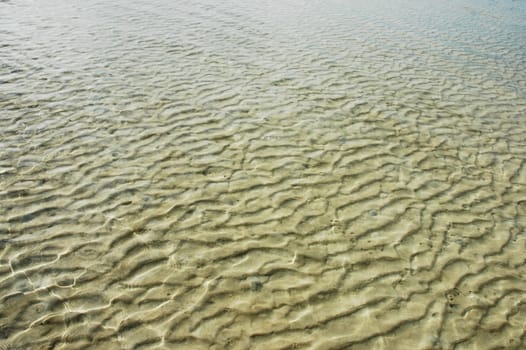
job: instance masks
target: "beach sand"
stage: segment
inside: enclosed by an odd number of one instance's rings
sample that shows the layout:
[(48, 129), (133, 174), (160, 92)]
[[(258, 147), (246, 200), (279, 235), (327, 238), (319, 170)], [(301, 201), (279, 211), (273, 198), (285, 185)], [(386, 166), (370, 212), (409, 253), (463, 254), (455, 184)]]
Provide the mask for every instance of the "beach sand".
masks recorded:
[(0, 349), (526, 349), (526, 37), (525, 2), (445, 1), (211, 1), (20, 1), (0, 2)]

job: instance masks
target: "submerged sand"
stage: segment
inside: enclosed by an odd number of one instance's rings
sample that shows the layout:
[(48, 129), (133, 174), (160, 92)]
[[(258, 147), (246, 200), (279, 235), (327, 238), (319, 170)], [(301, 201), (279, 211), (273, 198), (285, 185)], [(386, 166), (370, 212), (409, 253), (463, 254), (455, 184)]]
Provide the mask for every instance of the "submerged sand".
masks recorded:
[(526, 23), (526, 4), (520, 1), (269, 1), (55, 1), (0, 1), (0, 349), (526, 349)]

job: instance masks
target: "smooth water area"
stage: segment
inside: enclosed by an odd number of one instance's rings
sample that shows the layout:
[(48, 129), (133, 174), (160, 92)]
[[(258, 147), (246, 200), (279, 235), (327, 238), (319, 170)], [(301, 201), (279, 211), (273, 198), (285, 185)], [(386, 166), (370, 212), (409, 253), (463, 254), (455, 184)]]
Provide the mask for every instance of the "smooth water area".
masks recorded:
[(170, 0), (0, 0), (0, 349), (526, 349), (526, 1), (505, 0), (389, 0), (174, 1)]

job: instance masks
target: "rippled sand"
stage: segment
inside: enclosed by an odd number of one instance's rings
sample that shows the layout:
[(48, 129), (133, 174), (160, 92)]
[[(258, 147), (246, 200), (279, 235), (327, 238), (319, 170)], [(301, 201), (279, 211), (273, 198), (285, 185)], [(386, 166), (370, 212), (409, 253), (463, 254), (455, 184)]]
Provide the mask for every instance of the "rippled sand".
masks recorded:
[(526, 3), (522, 1), (422, 1), (410, 0), (244, 1), (0, 0), (0, 349), (526, 349)]

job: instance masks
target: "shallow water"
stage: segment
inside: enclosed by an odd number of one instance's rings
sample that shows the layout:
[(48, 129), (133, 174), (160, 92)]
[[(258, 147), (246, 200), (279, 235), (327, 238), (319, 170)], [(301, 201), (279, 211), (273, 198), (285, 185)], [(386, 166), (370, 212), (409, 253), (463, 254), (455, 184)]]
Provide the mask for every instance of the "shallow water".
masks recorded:
[(115, 0), (111, 1), (0, 0), (0, 349), (526, 349), (526, 10), (525, 1), (418, 1), (414, 0), (228, 1)]

